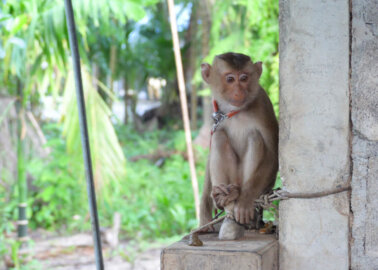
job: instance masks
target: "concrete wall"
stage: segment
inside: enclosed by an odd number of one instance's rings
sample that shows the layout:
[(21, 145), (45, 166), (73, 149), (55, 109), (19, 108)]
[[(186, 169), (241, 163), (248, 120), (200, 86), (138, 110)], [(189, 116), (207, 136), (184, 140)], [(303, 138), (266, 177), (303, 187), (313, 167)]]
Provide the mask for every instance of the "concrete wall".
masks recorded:
[(352, 143), (352, 190), (351, 204), (352, 208), (351, 223), (351, 263), (352, 269), (378, 269), (378, 153), (378, 1), (368, 0), (351, 0), (352, 20), (351, 77), (350, 85), (351, 95), (351, 113), (353, 138)]
[[(321, 191), (333, 188), (338, 184), (347, 184), (350, 180), (350, 166), (349, 59), (349, 1), (345, 0), (322, 1), (304, 0), (280, 0), (280, 170), (285, 190), (292, 192), (308, 192)], [(291, 199), (280, 203), (280, 269), (288, 270), (331, 269), (348, 269), (349, 265), (349, 194), (345, 193), (314, 199)]]

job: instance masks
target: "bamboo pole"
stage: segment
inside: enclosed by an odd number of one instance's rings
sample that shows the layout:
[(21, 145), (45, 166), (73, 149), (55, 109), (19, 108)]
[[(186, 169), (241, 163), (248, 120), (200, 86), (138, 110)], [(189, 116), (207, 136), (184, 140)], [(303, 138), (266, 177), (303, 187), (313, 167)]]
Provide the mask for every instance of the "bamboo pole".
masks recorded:
[(177, 30), (176, 17), (174, 9), (174, 0), (167, 0), (171, 28), (173, 44), (178, 82), (182, 114), (184, 126), (186, 142), (188, 155), (188, 159), (190, 168), (191, 178), (193, 191), (195, 204), (196, 216), (197, 220), (199, 220), (199, 196), (198, 181), (196, 175), (195, 165), (192, 144), (190, 125), (186, 95), (184, 76), (180, 51), (178, 34)]
[(18, 215), (19, 214), (17, 223), (18, 225), (18, 238), (21, 242), (25, 242), (28, 238), (27, 235), (28, 221), (26, 213), (27, 205), (27, 184), (25, 162), (25, 150), (24, 152), (25, 144), (26, 129), (25, 120), (25, 101), (23, 93), (23, 86), (18, 78), (17, 83), (18, 99), (16, 103), (17, 112), (18, 116), (17, 123), (18, 121), (17, 128), (18, 132), (17, 145), (17, 174), (19, 198), (18, 211)]

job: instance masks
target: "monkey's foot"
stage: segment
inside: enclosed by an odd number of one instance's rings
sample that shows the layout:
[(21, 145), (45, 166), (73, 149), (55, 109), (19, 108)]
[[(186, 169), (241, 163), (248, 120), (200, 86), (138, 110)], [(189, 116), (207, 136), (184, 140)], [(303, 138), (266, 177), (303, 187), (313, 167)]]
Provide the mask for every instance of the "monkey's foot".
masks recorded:
[(221, 228), (220, 227), (219, 238), (221, 240), (235, 240), (240, 238), (244, 236), (245, 229), (244, 226), (242, 226), (236, 223), (234, 220), (227, 217), (223, 222)]

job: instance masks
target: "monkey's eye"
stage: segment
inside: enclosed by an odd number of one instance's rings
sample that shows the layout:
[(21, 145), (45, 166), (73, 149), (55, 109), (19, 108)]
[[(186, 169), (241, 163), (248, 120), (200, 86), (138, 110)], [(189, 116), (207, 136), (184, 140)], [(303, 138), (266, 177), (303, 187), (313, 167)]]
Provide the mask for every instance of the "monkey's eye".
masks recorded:
[(239, 78), (240, 81), (242, 82), (246, 82), (248, 79), (248, 75), (246, 74), (242, 74)]
[(226, 79), (227, 83), (231, 83), (235, 81), (235, 80), (234, 76), (230, 75), (229, 75), (225, 77), (227, 78)]

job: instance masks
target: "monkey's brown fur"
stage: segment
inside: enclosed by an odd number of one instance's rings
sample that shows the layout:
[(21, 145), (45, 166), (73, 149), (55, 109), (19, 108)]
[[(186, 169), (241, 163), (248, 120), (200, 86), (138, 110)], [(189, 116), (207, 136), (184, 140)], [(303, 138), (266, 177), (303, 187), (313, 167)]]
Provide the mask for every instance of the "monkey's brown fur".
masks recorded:
[(211, 149), (208, 160), (204, 188), (201, 202), (200, 225), (204, 225), (211, 220), (214, 207), (221, 209), (226, 205), (235, 200), (234, 215), (237, 222), (244, 224), (250, 223), (254, 218), (254, 200), (273, 187), (278, 167), (278, 124), (270, 101), (263, 88), (258, 84), (262, 71), (262, 62), (253, 63), (247, 55), (233, 53), (226, 53), (215, 57), (213, 65), (201, 64), (203, 79), (209, 84), (220, 111), (227, 113), (234, 110), (240, 110), (237, 114), (231, 118), (223, 121), (218, 127), (211, 140)]

